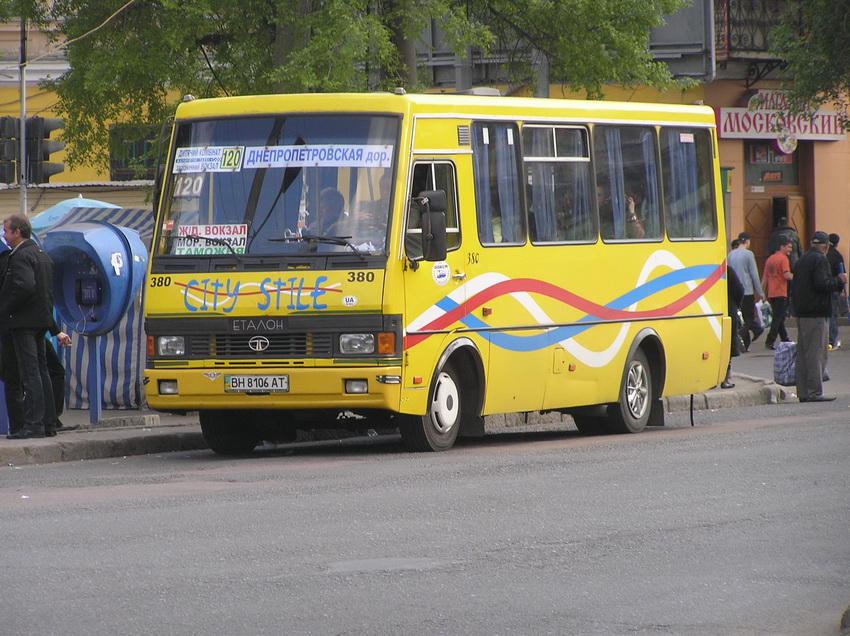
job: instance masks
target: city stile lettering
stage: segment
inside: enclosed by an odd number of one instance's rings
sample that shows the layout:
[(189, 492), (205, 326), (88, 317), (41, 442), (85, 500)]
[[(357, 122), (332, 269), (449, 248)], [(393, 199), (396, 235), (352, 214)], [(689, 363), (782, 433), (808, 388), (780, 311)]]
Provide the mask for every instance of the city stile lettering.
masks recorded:
[[(327, 293), (321, 286), (329, 279), (325, 276), (318, 276), (313, 283), (302, 277), (280, 278), (275, 280), (270, 277), (265, 278), (260, 285), (261, 297), (256, 306), (257, 310), (279, 310), (283, 308), (292, 311), (322, 310), (328, 307), (319, 300)], [(230, 314), (236, 307), (240, 296), (241, 282), (228, 279), (192, 279), (183, 290), (184, 305), (189, 312), (217, 311)]]

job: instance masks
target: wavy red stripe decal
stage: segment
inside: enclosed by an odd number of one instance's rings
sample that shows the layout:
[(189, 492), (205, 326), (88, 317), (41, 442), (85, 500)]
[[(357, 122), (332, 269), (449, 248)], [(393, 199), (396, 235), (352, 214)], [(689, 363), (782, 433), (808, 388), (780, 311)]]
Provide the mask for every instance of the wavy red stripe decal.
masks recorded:
[[(618, 310), (592, 302), (573, 293), (546, 282), (534, 279), (512, 279), (500, 282), (480, 292), (472, 298), (440, 316), (421, 328), (422, 331), (434, 331), (441, 330), (458, 321), (485, 303), (505, 294), (520, 292), (534, 293), (555, 299), (603, 320), (629, 320), (664, 317), (678, 313), (707, 292), (725, 274), (726, 266), (725, 261), (711, 275), (681, 298), (665, 306), (650, 310), (636, 311)], [(404, 349), (409, 348), (427, 338), (430, 334), (409, 334), (404, 339)]]

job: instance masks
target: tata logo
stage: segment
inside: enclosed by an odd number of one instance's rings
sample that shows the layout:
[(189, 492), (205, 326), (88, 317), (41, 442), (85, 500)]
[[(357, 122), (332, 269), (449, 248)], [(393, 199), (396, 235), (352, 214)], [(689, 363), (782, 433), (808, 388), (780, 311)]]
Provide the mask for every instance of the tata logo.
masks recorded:
[(254, 336), (248, 341), (248, 345), (251, 350), (255, 352), (262, 352), (266, 350), (270, 346), (270, 342), (267, 337), (263, 336)]

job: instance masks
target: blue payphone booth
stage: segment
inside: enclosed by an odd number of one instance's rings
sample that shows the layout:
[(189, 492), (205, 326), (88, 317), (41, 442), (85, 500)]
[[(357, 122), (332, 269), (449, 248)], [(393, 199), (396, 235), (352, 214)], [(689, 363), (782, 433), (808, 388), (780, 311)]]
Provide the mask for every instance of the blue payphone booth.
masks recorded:
[(92, 424), (101, 418), (103, 390), (98, 338), (112, 331), (131, 306), (146, 273), (147, 263), (147, 250), (138, 233), (134, 230), (97, 221), (69, 225), (47, 232), (43, 239), (44, 248), (54, 261), (54, 303), (57, 314), (74, 331), (86, 337), (89, 357), (87, 380)]

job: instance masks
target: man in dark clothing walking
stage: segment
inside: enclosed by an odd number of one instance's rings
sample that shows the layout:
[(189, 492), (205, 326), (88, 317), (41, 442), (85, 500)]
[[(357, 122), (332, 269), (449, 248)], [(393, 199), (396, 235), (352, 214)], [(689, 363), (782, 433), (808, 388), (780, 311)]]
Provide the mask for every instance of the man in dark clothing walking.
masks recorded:
[(825, 232), (814, 232), (810, 249), (797, 261), (792, 282), (793, 290), (792, 296), (798, 328), (798, 337), (795, 366), (797, 394), (800, 402), (830, 401), (836, 398), (823, 396), (822, 378), (826, 363), (828, 340), (828, 319), (831, 314), (833, 293), (842, 289), (848, 279), (844, 273), (832, 277), (826, 254), (829, 244), (829, 237)]
[[(0, 378), (4, 386), (9, 428), (9, 433), (16, 434), (24, 425), (24, 417), (25, 409), (24, 392), (20, 379), (17, 360), (13, 345), (4, 350), (0, 349)], [(65, 397), (65, 369), (58, 353), (49, 339), (45, 346), (47, 363), (53, 393), (57, 432), (75, 430), (80, 425), (64, 426), (59, 419), (64, 409)], [(60, 346), (71, 346), (71, 338), (53, 321), (52, 326), (48, 328), (49, 334), (54, 337)], [(8, 268), (8, 261), (11, 251), (5, 243), (0, 243), (0, 288)]]
[(791, 240), (792, 244), (792, 249), (788, 256), (790, 269), (793, 271), (797, 261), (802, 254), (801, 243), (799, 236), (792, 226), (788, 225), (786, 216), (778, 219), (777, 225), (771, 231), (768, 240), (768, 246), (767, 251), (768, 255), (774, 254), (779, 247), (779, 240), (784, 237)]
[(727, 389), (734, 388), (735, 384), (731, 380), (731, 358), (740, 355), (743, 344), (740, 335), (740, 331), (743, 327), (743, 323), (739, 317), (740, 305), (744, 296), (744, 289), (733, 268), (727, 266), (727, 291), (728, 297), (727, 308), (728, 314), (731, 319), (730, 358), (725, 378), (720, 385), (722, 389)]
[(54, 434), (56, 419), (51, 383), (47, 366), (45, 333), (53, 324), (53, 261), (31, 238), (31, 225), (24, 215), (12, 215), (5, 220), (3, 237), (11, 249), (0, 291), (0, 332), (2, 339), (2, 350), (14, 352), (21, 384), (25, 395), (23, 425), (21, 429), (7, 436), (11, 439), (24, 439)]
[[(840, 291), (833, 293), (833, 310), (829, 320), (829, 350), (840, 348), (841, 342), (838, 338), (838, 318), (841, 314), (841, 308)], [(832, 275), (835, 276), (844, 271), (844, 260), (843, 255), (836, 249), (841, 237), (835, 233), (830, 233), (829, 238), (830, 244), (826, 256), (829, 263)]]

